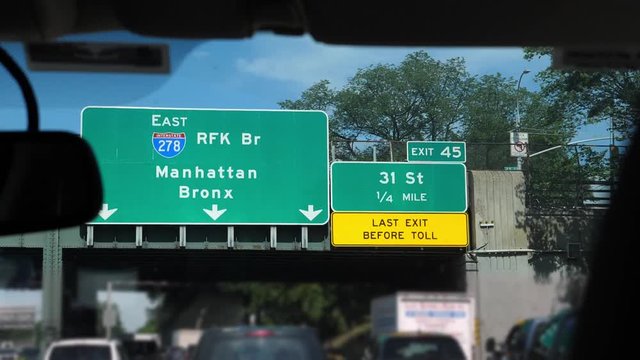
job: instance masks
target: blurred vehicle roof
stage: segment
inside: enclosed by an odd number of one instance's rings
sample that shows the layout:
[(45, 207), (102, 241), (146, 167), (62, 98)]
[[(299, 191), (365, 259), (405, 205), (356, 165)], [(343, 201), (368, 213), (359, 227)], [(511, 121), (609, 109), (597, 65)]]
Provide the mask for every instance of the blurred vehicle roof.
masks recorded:
[(105, 345), (118, 344), (119, 342), (118, 340), (102, 338), (77, 338), (73, 339), (67, 339), (59, 340), (52, 342), (51, 346), (64, 346), (85, 345)]

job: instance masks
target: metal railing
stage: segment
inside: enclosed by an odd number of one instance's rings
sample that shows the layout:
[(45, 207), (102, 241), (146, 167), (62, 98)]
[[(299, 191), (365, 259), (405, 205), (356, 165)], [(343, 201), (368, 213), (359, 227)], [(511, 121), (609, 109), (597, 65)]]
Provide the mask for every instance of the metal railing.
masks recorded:
[[(557, 212), (573, 211), (579, 209), (601, 209), (609, 206), (610, 199), (617, 182), (617, 174), (619, 167), (619, 161), (626, 150), (626, 146), (616, 146), (613, 152), (610, 145), (567, 144), (541, 144), (530, 146), (529, 153), (544, 152), (541, 156), (525, 158), (523, 170), (526, 180), (525, 192), (527, 207), (537, 213), (550, 211)], [(330, 157), (332, 161), (383, 161), (402, 162), (407, 161), (406, 150), (406, 141), (360, 140), (332, 140)], [(510, 156), (510, 143), (466, 143), (466, 162), (467, 170), (490, 170), (501, 171), (515, 169), (516, 158)], [(601, 163), (590, 164), (586, 159), (585, 151), (600, 154), (606, 166)], [(555, 172), (551, 170), (553, 162), (562, 162)]]

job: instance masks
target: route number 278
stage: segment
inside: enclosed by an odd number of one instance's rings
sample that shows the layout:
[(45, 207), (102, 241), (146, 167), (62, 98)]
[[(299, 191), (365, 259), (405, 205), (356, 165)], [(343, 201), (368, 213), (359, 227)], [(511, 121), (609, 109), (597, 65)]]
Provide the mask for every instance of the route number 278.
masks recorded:
[(181, 150), (182, 144), (180, 141), (176, 140), (159, 140), (158, 143), (158, 151), (162, 153), (167, 152), (178, 152)]

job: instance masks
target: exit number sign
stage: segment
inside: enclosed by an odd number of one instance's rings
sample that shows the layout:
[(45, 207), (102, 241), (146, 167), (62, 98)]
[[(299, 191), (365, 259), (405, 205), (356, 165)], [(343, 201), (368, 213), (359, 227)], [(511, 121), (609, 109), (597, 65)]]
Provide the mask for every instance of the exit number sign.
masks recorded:
[(466, 146), (465, 142), (437, 141), (409, 141), (407, 144), (407, 160), (411, 162), (466, 162)]

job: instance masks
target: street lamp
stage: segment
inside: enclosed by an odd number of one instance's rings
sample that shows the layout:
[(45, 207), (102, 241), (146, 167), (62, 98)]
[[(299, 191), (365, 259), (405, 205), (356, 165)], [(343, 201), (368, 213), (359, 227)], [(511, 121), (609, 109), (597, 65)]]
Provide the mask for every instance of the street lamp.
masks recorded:
[[(521, 81), (524, 75), (530, 73), (530, 71), (525, 69), (521, 74), (518, 81), (516, 93), (516, 127), (515, 132), (519, 134), (520, 128), (520, 111), (519, 98), (520, 94), (519, 90), (521, 85)], [(517, 157), (517, 169), (520, 170), (522, 169), (522, 157)]]
[(519, 91), (521, 84), (522, 77), (526, 74), (530, 73), (530, 71), (525, 69), (521, 74), (518, 81), (516, 95), (516, 131), (520, 130), (519, 129), (520, 123), (520, 118), (519, 99)]

